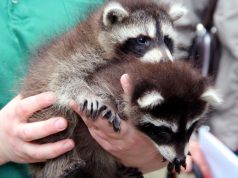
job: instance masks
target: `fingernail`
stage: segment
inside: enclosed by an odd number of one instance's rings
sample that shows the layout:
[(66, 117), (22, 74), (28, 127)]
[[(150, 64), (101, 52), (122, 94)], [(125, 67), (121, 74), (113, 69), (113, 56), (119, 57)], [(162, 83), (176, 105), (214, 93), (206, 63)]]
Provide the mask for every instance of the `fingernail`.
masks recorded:
[(63, 146), (65, 150), (70, 150), (74, 147), (74, 143), (71, 141), (67, 140)]
[(58, 130), (64, 130), (67, 126), (66, 121), (64, 119), (60, 118), (56, 120), (55, 125)]

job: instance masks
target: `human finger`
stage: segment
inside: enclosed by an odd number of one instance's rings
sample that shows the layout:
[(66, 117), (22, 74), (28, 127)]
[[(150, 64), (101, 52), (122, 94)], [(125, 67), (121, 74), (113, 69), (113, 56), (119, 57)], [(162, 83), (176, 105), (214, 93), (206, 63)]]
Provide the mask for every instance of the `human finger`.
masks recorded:
[(89, 131), (92, 136), (105, 150), (118, 157), (119, 154), (127, 154), (128, 151), (131, 150), (132, 141), (135, 141), (133, 140), (126, 139), (116, 136), (113, 139), (112, 135), (108, 135), (104, 133), (104, 132), (100, 130), (96, 130), (91, 128)]
[(189, 144), (190, 150), (192, 157), (193, 160), (195, 164), (197, 164), (204, 176), (205, 175), (211, 175), (210, 172), (208, 165), (202, 152), (198, 143), (198, 142), (192, 140)]
[(53, 143), (46, 143), (41, 145), (39, 144), (33, 144), (31, 143), (22, 145), (22, 150), (24, 150), (25, 154), (25, 155), (30, 163), (37, 162), (42, 162), (42, 160), (45, 160), (52, 159), (61, 155), (73, 149), (75, 145), (73, 141), (70, 139), (64, 139), (66, 140), (61, 140), (57, 142)]
[(15, 102), (21, 100), (22, 98), (23, 97), (19, 94), (13, 98), (9, 103)]
[(22, 99), (19, 103), (16, 108), (16, 112), (20, 118), (24, 119), (25, 120), (29, 118), (33, 113), (51, 105), (54, 103), (56, 98), (52, 92), (46, 92), (36, 95), (32, 96)]
[(192, 163), (193, 165), (192, 157), (189, 155), (187, 155), (186, 158), (186, 168), (185, 168), (181, 166), (181, 170), (186, 173), (188, 173), (192, 171)]
[(52, 118), (42, 121), (35, 122), (29, 123), (24, 123), (19, 125), (18, 127), (18, 131), (17, 136), (22, 140), (27, 141), (31, 141), (39, 139), (61, 131), (67, 128), (67, 121), (63, 118)]
[(107, 136), (100, 131), (101, 130), (89, 129), (89, 131), (91, 135), (99, 144), (100, 145), (107, 151), (110, 151), (111, 147), (111, 144), (108, 140)]
[[(80, 108), (76, 102), (72, 100), (73, 101), (70, 101), (69, 105), (71, 109), (72, 109), (78, 114), (81, 116), (83, 115), (83, 114)], [(87, 126), (87, 120), (89, 120), (85, 117), (81, 117), (81, 118), (84, 122)]]

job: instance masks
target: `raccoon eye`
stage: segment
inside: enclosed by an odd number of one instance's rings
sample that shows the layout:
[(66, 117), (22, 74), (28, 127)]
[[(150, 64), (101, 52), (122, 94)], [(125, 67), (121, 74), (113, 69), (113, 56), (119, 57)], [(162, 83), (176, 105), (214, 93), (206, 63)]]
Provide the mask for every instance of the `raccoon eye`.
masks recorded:
[(171, 142), (173, 138), (173, 134), (174, 135), (171, 129), (165, 126), (156, 126), (150, 123), (144, 123), (142, 124), (137, 126), (138, 129), (143, 132), (151, 138), (157, 143), (163, 144), (167, 144)]
[(167, 35), (165, 35), (164, 38), (164, 42), (166, 46), (167, 46), (171, 53), (173, 53), (174, 47), (173, 40)]
[(138, 45), (142, 45), (149, 46), (150, 44), (150, 39), (148, 37), (144, 36), (140, 36), (136, 38), (136, 41)]
[(172, 138), (170, 137), (174, 134), (173, 133), (170, 128), (164, 127), (166, 126), (160, 126), (159, 129), (158, 134), (163, 137), (167, 139)]

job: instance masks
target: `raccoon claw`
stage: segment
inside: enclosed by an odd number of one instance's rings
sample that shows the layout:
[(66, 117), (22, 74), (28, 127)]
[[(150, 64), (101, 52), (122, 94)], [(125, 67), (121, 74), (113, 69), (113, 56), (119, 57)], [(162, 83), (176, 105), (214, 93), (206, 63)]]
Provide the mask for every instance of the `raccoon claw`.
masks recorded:
[(81, 111), (84, 112), (84, 111), (87, 106), (87, 100), (85, 101), (84, 102), (79, 104)]
[(87, 118), (91, 118), (94, 120), (95, 120), (100, 116), (101, 116), (107, 119), (110, 124), (112, 124), (114, 131), (116, 132), (120, 131), (121, 120), (119, 116), (119, 115), (112, 111), (112, 109), (100, 102), (100, 98), (97, 98), (95, 95), (91, 100), (91, 98), (89, 95), (87, 99), (83, 99), (87, 97), (83, 97), (78, 99), (78, 100), (80, 104), (79, 105), (81, 109), (81, 110), (85, 115)]
[(181, 162), (181, 166), (184, 167), (185, 170), (187, 165), (185, 160)]
[(173, 163), (175, 165), (175, 169), (177, 173), (180, 173), (181, 169), (181, 166), (185, 168), (186, 170), (186, 160), (184, 156), (184, 159), (175, 159)]
[(94, 120), (98, 117), (99, 108), (99, 104), (98, 100), (83, 100), (85, 101), (81, 102), (79, 106), (80, 106), (82, 112), (85, 113), (86, 117), (91, 118)]
[(121, 128), (120, 129), (121, 124), (121, 120), (118, 114), (117, 113), (113, 113), (113, 112), (109, 110), (105, 110), (102, 115), (103, 117), (107, 119), (110, 124), (112, 124), (113, 128), (115, 132), (119, 132)]
[(116, 114), (112, 123), (114, 131), (117, 132), (119, 132), (121, 128), (120, 129), (121, 124), (121, 120), (118, 114)]

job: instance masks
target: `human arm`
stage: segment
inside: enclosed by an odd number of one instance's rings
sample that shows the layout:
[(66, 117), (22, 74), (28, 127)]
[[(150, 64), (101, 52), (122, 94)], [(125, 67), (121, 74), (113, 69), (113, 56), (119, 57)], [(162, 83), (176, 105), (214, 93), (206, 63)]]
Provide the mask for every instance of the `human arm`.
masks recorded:
[[(4, 107), (0, 112), (0, 140), (2, 140), (0, 146), (0, 165), (10, 161), (22, 163), (28, 163), (39, 162), (56, 157), (72, 149), (74, 145), (73, 141), (68, 139), (59, 141), (55, 143), (49, 143), (41, 145), (32, 143), (31, 141), (44, 137), (63, 130), (67, 127), (67, 123), (65, 119), (61, 118), (53, 118), (43, 121), (32, 123), (27, 123), (27, 119), (35, 112), (54, 103), (54, 98), (52, 93), (44, 93), (24, 99), (22, 99), (20, 95), (15, 98)], [(103, 148), (115, 156), (127, 166), (139, 168), (144, 173), (159, 169), (168, 163), (162, 163), (162, 157), (156, 149), (152, 141), (133, 127), (130, 123), (122, 120), (122, 129), (120, 133), (115, 133), (110, 125), (108, 125), (106, 120), (99, 119), (94, 122), (83, 117), (83, 119), (88, 127), (90, 132)], [(129, 86), (127, 79), (122, 77), (122, 85), (125, 91), (127, 91)], [(79, 112), (77, 105), (75, 110)], [(66, 145), (70, 146), (65, 148)]]
[(16, 97), (5, 106), (0, 112), (0, 164), (6, 163), (10, 161), (21, 163), (28, 163), (39, 162), (56, 157), (70, 150), (74, 147), (73, 141), (69, 139), (62, 140), (55, 143), (49, 143), (41, 145), (32, 143), (31, 141), (36, 140), (61, 131), (67, 127), (67, 123), (65, 119), (61, 118), (51, 118), (47, 120), (33, 123), (27, 123), (28, 118), (35, 112), (48, 106), (54, 103), (55, 99), (54, 95), (50, 92), (46, 92), (41, 94), (22, 99), (20, 95)]

